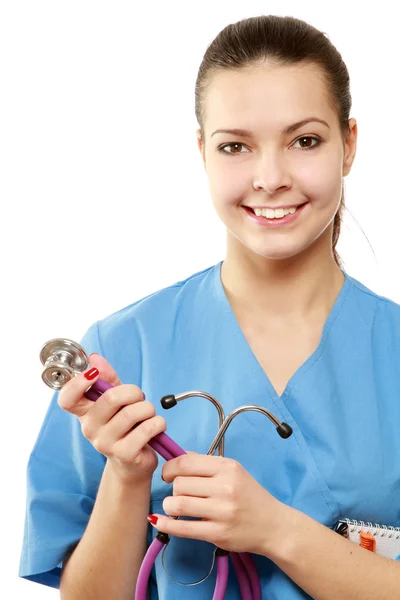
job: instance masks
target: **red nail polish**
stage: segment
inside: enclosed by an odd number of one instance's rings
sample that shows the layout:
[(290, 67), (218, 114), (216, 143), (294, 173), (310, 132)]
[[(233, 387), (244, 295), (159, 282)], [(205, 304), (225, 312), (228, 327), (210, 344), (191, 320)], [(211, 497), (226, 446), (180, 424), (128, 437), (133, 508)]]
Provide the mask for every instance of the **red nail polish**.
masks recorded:
[(149, 515), (147, 518), (147, 519), (150, 523), (155, 525), (156, 524), (157, 524), (158, 519), (159, 518), (153, 515)]
[(88, 380), (92, 380), (99, 374), (99, 370), (97, 368), (93, 368), (91, 369), (85, 373), (84, 374), (85, 378)]

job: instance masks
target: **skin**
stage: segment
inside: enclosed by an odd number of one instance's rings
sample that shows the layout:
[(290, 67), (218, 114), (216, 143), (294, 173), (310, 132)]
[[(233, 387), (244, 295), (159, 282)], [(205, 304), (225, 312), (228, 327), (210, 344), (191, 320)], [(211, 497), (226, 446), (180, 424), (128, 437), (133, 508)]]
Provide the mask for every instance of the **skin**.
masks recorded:
[[(322, 317), (329, 312), (332, 303), (345, 279), (333, 258), (332, 247), (333, 220), (340, 203), (342, 179), (349, 174), (356, 153), (357, 127), (355, 119), (349, 119), (350, 135), (343, 143), (337, 116), (328, 103), (325, 83), (312, 66), (279, 67), (265, 65), (237, 72), (218, 72), (207, 91), (206, 105), (205, 140), (200, 140), (200, 129), (196, 132), (198, 145), (207, 174), (213, 204), (218, 215), (227, 228), (227, 255), (222, 266), (221, 279), (233, 308), (244, 313), (250, 308), (257, 319), (273, 327), (303, 322), (322, 310)], [(261, 227), (250, 222), (241, 205), (257, 205), (274, 207), (299, 204), (310, 200), (299, 220), (292, 225), (274, 229)], [(311, 115), (326, 120), (330, 128), (316, 122), (310, 123), (290, 134), (282, 135), (284, 127)], [(254, 139), (220, 133), (210, 136), (218, 128), (246, 128), (254, 133)], [(321, 136), (323, 142), (317, 147), (315, 141), (309, 139), (306, 145), (316, 147), (310, 150), (301, 150), (305, 145), (298, 139), (307, 135)], [(224, 155), (218, 152), (219, 146), (236, 141), (240, 146), (226, 146)]]
[[(200, 139), (200, 130), (196, 131), (198, 145), (207, 174), (214, 207), (227, 229), (227, 255), (222, 267), (221, 278), (229, 299), (238, 315), (251, 314), (254, 323), (279, 334), (296, 329), (300, 334), (326, 318), (344, 281), (343, 275), (334, 260), (332, 250), (333, 220), (340, 203), (342, 180), (350, 171), (356, 151), (357, 127), (355, 119), (349, 119), (350, 135), (343, 143), (337, 116), (328, 103), (324, 81), (311, 66), (281, 67), (263, 65), (236, 72), (221, 72), (216, 75), (207, 91), (206, 106), (205, 141)], [(274, 537), (278, 514), (284, 507), (236, 462), (228, 458), (201, 456), (193, 453), (166, 463), (163, 468), (163, 478), (173, 484), (173, 496), (164, 499), (163, 508), (167, 515), (201, 517), (204, 521), (194, 522), (174, 521), (159, 515), (162, 525), (156, 525), (163, 531), (209, 541), (229, 550), (264, 553), (266, 530)], [(299, 204), (310, 200), (301, 217), (290, 225), (275, 229), (267, 229), (250, 222), (241, 205), (277, 206)], [(316, 122), (309, 123), (289, 135), (281, 133), (284, 127), (313, 115), (326, 121), (329, 127)], [(229, 134), (212, 134), (217, 128), (242, 128), (254, 132), (254, 139)], [(261, 506), (270, 508), (262, 511), (271, 517), (262, 530), (252, 516), (258, 514)], [(314, 135), (322, 139), (320, 146), (310, 139), (301, 145), (298, 139)], [(225, 148), (226, 154), (218, 153), (218, 147), (227, 143), (234, 144)], [(315, 145), (315, 149), (305, 151), (300, 148)]]
[[(344, 276), (334, 260), (332, 249), (333, 220), (340, 204), (343, 178), (349, 174), (356, 154), (357, 124), (354, 118), (349, 120), (350, 134), (342, 140), (337, 116), (328, 103), (324, 81), (316, 68), (308, 66), (282, 67), (264, 64), (256, 67), (217, 73), (207, 90), (206, 105), (205, 140), (200, 139), (201, 131), (197, 130), (197, 142), (208, 178), (212, 200), (217, 213), (227, 230), (227, 254), (222, 266), (221, 279), (232, 308), (243, 320), (247, 314), (266, 331), (289, 338), (294, 329), (303, 334), (325, 321), (344, 282)], [(175, 536), (204, 540), (230, 551), (255, 553), (269, 557), (311, 596), (321, 600), (399, 598), (400, 575), (399, 564), (360, 548), (304, 514), (280, 502), (265, 489), (236, 461), (226, 458), (190, 453), (165, 463), (162, 470), (163, 480), (173, 484), (173, 495), (165, 498), (163, 508), (167, 515), (198, 517), (201, 521), (173, 520), (163, 515), (157, 515), (156, 529)], [(274, 229), (261, 227), (251, 222), (241, 205), (264, 206), (296, 205), (306, 201), (310, 201), (294, 224)], [(282, 134), (283, 127), (311, 116), (316, 116), (327, 121), (329, 128), (313, 121), (290, 134)], [(210, 135), (218, 128), (242, 128), (254, 132), (253, 138), (229, 134)], [(301, 148), (316, 145), (314, 140), (300, 141), (307, 136), (318, 136), (323, 142), (308, 152)], [(217, 148), (224, 144), (234, 144), (225, 148), (226, 155), (219, 153)]]

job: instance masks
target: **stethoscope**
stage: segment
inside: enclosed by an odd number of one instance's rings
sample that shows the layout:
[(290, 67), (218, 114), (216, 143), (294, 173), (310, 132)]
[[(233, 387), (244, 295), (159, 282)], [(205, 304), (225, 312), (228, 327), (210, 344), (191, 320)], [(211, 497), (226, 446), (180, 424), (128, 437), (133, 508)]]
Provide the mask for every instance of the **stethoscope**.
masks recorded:
[[(79, 343), (63, 338), (56, 338), (47, 342), (40, 351), (40, 360), (44, 366), (42, 377), (45, 384), (58, 391), (73, 377), (86, 370), (89, 366), (88, 355)], [(202, 582), (211, 574), (216, 556), (217, 570), (216, 583), (212, 600), (224, 600), (228, 579), (229, 567), (228, 556), (232, 559), (240, 590), (242, 600), (261, 600), (261, 587), (259, 577), (251, 555), (245, 552), (230, 552), (217, 547), (214, 553), (214, 558), (209, 572), (202, 580), (189, 584), (176, 583), (187, 586), (197, 585)], [(211, 401), (217, 409), (219, 417), (219, 429), (206, 455), (213, 455), (217, 449), (220, 456), (224, 456), (224, 436), (232, 420), (241, 412), (252, 411), (261, 413), (268, 417), (275, 426), (278, 433), (282, 438), (288, 438), (292, 433), (292, 428), (287, 424), (278, 420), (276, 416), (263, 407), (255, 405), (246, 405), (236, 408), (226, 418), (220, 403), (210, 394), (196, 390), (174, 395), (166, 395), (160, 401), (163, 409), (170, 409), (180, 401), (192, 397), (203, 397)], [(163, 550), (163, 566), (165, 570), (164, 553), (170, 539), (169, 535), (159, 531), (148, 549), (141, 566), (137, 579), (135, 600), (146, 600), (149, 577), (157, 556)], [(149, 445), (167, 461), (187, 453), (165, 433), (160, 433), (150, 440)], [(99, 378), (83, 395), (94, 402), (107, 390), (114, 387)], [(176, 520), (180, 517), (170, 517)]]

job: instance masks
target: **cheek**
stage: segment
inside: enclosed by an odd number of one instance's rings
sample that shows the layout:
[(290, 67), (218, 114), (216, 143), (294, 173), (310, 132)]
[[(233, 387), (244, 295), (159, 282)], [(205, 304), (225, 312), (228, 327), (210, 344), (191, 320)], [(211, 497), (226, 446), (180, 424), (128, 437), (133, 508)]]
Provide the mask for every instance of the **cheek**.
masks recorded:
[(301, 171), (296, 183), (292, 182), (300, 192), (301, 196), (309, 198), (316, 210), (333, 209), (339, 204), (342, 188), (342, 174), (338, 162), (334, 156), (329, 160), (322, 160), (317, 164), (309, 165)]
[(231, 206), (243, 201), (244, 197), (249, 196), (249, 189), (251, 192), (251, 182), (249, 182), (244, 173), (237, 170), (235, 171), (231, 169), (228, 171), (222, 172), (220, 171), (210, 182), (210, 189), (213, 200), (216, 207), (224, 208), (224, 206)]

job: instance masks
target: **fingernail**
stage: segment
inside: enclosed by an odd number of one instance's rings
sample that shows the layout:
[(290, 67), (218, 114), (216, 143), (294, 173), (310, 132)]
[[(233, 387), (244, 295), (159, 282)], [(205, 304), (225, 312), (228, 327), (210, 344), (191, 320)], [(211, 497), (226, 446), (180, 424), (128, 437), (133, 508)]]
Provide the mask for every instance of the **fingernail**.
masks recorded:
[(85, 378), (88, 380), (93, 380), (99, 374), (99, 370), (97, 368), (93, 368), (91, 369), (85, 373), (84, 374)]
[(156, 525), (158, 520), (158, 517), (157, 517), (153, 515), (149, 515), (147, 518), (147, 519), (151, 524)]
[(143, 400), (147, 399), (146, 398), (146, 396), (144, 392), (143, 394)]
[(94, 352), (90, 354), (89, 357), (89, 358), (94, 355), (100, 355), (98, 353)]

